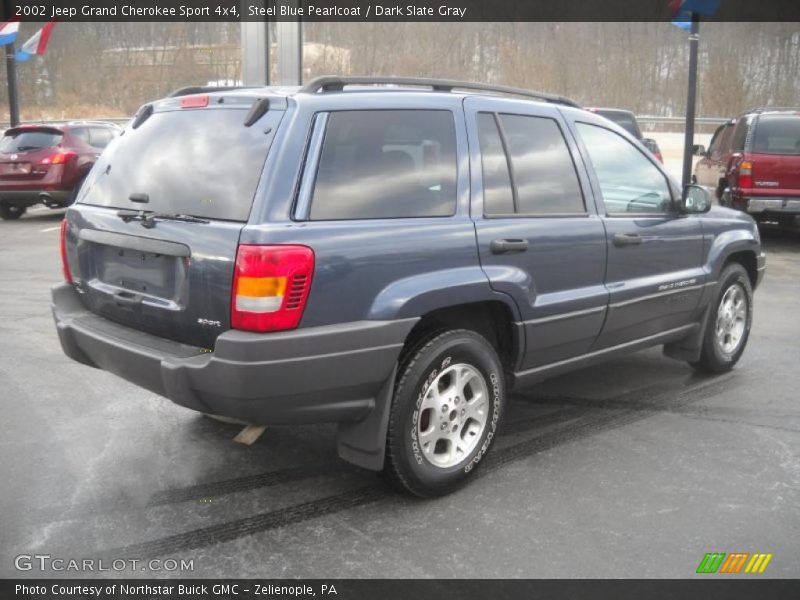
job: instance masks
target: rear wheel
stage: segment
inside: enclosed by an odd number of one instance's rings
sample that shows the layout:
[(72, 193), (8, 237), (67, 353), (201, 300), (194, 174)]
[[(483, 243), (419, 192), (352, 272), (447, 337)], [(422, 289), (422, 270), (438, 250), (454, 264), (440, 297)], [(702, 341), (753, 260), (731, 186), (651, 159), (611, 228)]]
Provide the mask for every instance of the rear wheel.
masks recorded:
[(4, 220), (14, 220), (18, 219), (26, 212), (26, 208), (3, 203), (0, 203), (0, 217)]
[(505, 393), (502, 366), (495, 350), (487, 340), (475, 332), (461, 329), (436, 334), (428, 338), (411, 351), (401, 365), (390, 414), (384, 474), (395, 487), (421, 497), (439, 496), (455, 490), (465, 482), (485, 456), (496, 433), (505, 400)]
[(752, 288), (748, 274), (742, 265), (734, 263), (727, 266), (722, 272), (718, 294), (705, 327), (701, 357), (697, 362), (691, 363), (694, 368), (700, 371), (710, 373), (722, 373), (731, 370), (743, 353), (748, 339), (752, 321)]

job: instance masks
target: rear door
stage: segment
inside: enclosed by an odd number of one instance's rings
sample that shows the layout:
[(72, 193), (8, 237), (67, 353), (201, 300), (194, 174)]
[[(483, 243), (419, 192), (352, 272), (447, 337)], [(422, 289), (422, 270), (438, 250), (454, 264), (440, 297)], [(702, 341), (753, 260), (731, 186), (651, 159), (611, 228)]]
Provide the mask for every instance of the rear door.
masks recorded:
[(240, 230), (248, 219), (267, 153), (283, 114), (281, 107), (272, 107), (254, 126), (245, 126), (246, 115), (255, 98), (231, 97), (213, 98), (205, 108), (181, 108), (180, 98), (159, 103), (152, 115), (135, 128), (131, 126), (109, 144), (82, 187), (77, 203), (68, 213), (68, 251), (72, 273), (85, 306), (111, 320), (176, 341), (211, 348), (217, 335), (229, 328), (231, 285)]
[(604, 204), (608, 260), (605, 280), (610, 294), (608, 316), (595, 348), (608, 347), (678, 328), (690, 323), (707, 277), (702, 268), (703, 238), (700, 220), (694, 217), (679, 215), (674, 209), (674, 199), (678, 191), (648, 152), (643, 152), (622, 134), (594, 123), (575, 122), (575, 130), (592, 169), (592, 183)]
[(524, 321), (526, 349), (520, 371), (579, 355), (588, 351), (599, 332), (605, 315), (608, 294), (603, 284), (606, 254), (603, 225), (596, 214), (590, 197), (586, 197), (589, 187), (585, 174), (575, 161), (576, 148), (570, 136), (565, 134), (565, 123), (557, 108), (507, 100), (473, 97), (465, 101), (470, 142), (472, 189), (472, 216), (475, 224), (481, 264), (493, 288), (514, 297)]

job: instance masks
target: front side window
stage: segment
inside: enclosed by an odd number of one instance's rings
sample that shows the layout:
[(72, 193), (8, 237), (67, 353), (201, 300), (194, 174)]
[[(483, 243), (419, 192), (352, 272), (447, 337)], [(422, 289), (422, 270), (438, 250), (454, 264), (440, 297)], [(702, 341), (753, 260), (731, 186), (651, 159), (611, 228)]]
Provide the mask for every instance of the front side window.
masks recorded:
[(310, 220), (328, 220), (450, 216), (456, 212), (456, 140), (454, 117), (450, 111), (432, 110), (369, 110), (332, 112), (329, 117), (311, 201)]
[(585, 146), (597, 177), (605, 205), (608, 213), (667, 213), (671, 211), (672, 199), (666, 178), (640, 151), (625, 139), (613, 132), (601, 127), (584, 123), (576, 123), (576, 127)]

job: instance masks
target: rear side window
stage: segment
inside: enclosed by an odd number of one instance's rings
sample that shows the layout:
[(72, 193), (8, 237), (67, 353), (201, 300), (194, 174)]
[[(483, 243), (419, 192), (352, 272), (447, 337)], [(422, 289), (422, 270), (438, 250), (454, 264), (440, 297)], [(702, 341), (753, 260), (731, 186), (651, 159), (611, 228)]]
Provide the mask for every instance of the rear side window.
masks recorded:
[(737, 123), (732, 137), (731, 150), (733, 152), (743, 152), (747, 136), (749, 126), (746, 118), (742, 118)]
[(22, 131), (14, 129), (7, 131), (0, 142), (0, 152), (9, 153), (20, 153), (48, 148), (55, 146), (61, 142), (63, 134), (51, 131)]
[(762, 115), (758, 120), (753, 135), (752, 149), (753, 153), (792, 155), (800, 155), (800, 115), (791, 116), (777, 115)]
[(637, 123), (633, 114), (622, 111), (607, 111), (599, 110), (597, 113), (615, 123), (624, 129), (636, 138), (641, 139), (642, 135)]
[(94, 127), (89, 129), (89, 143), (93, 148), (104, 149), (114, 137), (114, 133), (111, 129), (102, 127)]
[(456, 146), (454, 117), (450, 111), (428, 110), (333, 111), (329, 117), (311, 201), (310, 218), (314, 220), (328, 220), (450, 216), (456, 212)]
[(490, 215), (511, 214), (515, 212), (513, 195), (507, 158), (501, 136), (496, 124), (494, 114), (480, 113), (478, 117), (479, 145), (480, 145), (483, 180), (484, 213)]
[[(481, 114), (479, 119), (484, 181), (484, 186), (488, 192), (484, 199), (484, 212), (488, 215), (511, 214), (532, 215), (584, 213), (585, 207), (577, 174), (566, 141), (556, 121), (549, 118), (507, 114), (498, 115), (501, 128), (499, 132), (492, 123), (493, 115)], [(503, 171), (503, 149), (508, 153), (510, 170)], [(512, 198), (510, 203), (505, 177), (510, 174)]]
[[(246, 222), (251, 209), (260, 175), (276, 129), (284, 112), (271, 110), (253, 127), (244, 127), (247, 111), (243, 109), (210, 108), (201, 110), (182, 110), (156, 112), (136, 129), (128, 128), (108, 145), (83, 186), (78, 202), (109, 207), (186, 214), (194, 216)], [(145, 204), (130, 202), (129, 197), (134, 194), (148, 194), (149, 202)]]

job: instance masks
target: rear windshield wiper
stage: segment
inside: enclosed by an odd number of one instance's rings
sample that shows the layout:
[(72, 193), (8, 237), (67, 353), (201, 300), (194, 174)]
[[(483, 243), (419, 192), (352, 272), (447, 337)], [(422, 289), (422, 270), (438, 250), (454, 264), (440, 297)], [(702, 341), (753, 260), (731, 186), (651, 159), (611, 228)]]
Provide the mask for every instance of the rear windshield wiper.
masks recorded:
[(137, 220), (141, 221), (142, 226), (146, 228), (153, 228), (156, 224), (156, 220), (165, 220), (207, 224), (210, 220), (184, 214), (176, 214), (128, 210), (121, 210), (116, 214), (125, 222)]

